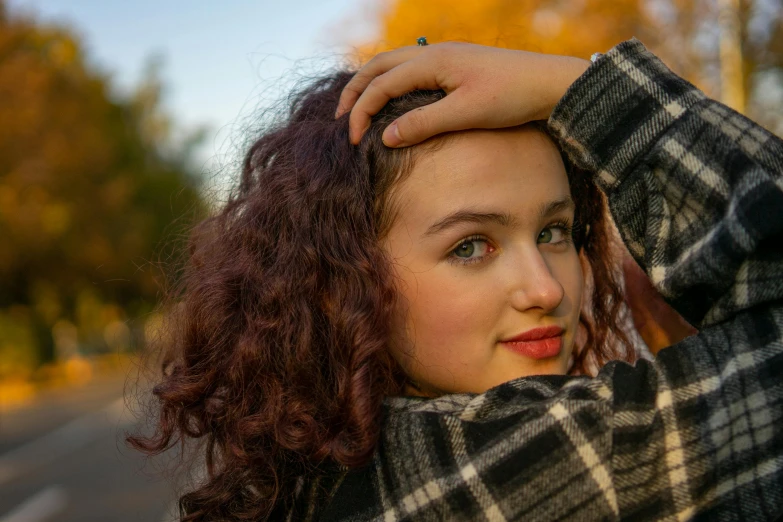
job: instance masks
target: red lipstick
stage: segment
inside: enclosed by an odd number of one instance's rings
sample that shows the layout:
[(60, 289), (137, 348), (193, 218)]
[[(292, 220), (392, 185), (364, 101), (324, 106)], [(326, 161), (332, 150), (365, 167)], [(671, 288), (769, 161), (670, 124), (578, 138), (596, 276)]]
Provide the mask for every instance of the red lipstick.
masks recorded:
[(543, 359), (553, 357), (558, 355), (562, 348), (562, 335), (564, 331), (561, 327), (555, 326), (549, 326), (532, 329), (510, 338), (506, 339), (500, 341), (505, 347), (524, 356), (536, 359)]

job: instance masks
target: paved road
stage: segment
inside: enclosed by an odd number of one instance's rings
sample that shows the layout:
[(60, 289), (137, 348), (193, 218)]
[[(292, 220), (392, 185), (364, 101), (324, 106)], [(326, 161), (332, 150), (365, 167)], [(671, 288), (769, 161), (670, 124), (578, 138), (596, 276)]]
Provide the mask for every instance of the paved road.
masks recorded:
[(104, 376), (78, 388), (46, 393), (26, 408), (0, 414), (0, 522), (162, 522), (172, 520), (174, 493), (171, 481), (159, 474), (160, 462), (146, 460), (124, 444), (124, 434), (137, 428), (137, 420), (126, 410), (124, 395), (125, 379), (121, 376)]

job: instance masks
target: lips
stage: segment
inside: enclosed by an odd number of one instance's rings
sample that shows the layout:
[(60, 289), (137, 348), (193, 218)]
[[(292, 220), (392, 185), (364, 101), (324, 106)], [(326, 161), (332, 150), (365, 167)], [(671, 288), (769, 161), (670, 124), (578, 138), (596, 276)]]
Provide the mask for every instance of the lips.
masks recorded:
[(562, 348), (562, 337), (564, 330), (557, 326), (547, 326), (533, 329), (513, 337), (500, 341), (504, 346), (510, 350), (530, 358), (539, 359), (543, 359), (553, 357), (558, 355)]

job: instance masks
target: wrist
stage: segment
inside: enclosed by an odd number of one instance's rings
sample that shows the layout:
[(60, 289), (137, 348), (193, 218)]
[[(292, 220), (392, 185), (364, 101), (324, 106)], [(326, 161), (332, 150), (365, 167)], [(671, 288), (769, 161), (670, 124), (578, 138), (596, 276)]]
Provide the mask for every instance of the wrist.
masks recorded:
[(554, 109), (575, 81), (584, 74), (591, 64), (590, 61), (579, 58), (562, 56), (557, 58), (557, 62), (552, 69), (553, 73), (551, 77), (547, 78), (548, 83), (543, 87), (547, 89), (546, 101), (542, 113), (535, 119), (548, 120)]

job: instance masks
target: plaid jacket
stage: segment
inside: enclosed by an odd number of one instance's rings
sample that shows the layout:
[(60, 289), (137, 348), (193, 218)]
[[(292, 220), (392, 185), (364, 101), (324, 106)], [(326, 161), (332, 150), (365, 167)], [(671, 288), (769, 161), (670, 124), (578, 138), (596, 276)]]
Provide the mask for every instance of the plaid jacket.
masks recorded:
[(672, 73), (636, 39), (620, 44), (591, 66), (563, 98), (548, 123), (577, 165), (595, 172), (628, 248), (668, 301), (701, 332), (659, 353), (655, 361), (640, 361), (634, 366), (618, 362), (607, 364), (596, 377), (542, 376), (515, 379), (481, 394), (448, 395), (437, 399), (399, 398), (389, 399), (382, 437), (373, 462), (362, 470), (311, 481), (302, 486), (291, 519), (400, 521), (409, 520), (714, 520), (737, 521), (774, 520), (783, 515), (783, 153), (782, 141), (742, 116), (709, 98)]

